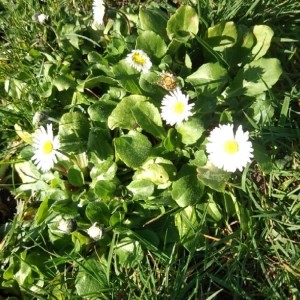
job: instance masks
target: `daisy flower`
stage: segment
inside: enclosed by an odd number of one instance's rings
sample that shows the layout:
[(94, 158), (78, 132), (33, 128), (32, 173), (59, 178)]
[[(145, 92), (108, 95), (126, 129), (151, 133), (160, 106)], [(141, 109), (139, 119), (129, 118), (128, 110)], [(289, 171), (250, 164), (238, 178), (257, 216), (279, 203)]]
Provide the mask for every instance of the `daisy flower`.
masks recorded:
[(215, 166), (228, 172), (233, 172), (237, 170), (242, 171), (245, 166), (250, 163), (253, 156), (252, 152), (253, 152), (252, 144), (249, 140), (249, 133), (242, 130), (242, 126), (240, 125), (235, 134), (231, 123), (226, 125), (220, 125), (211, 131), (206, 148), (209, 155), (208, 156), (209, 161)]
[(140, 72), (141, 72), (145, 73), (149, 71), (152, 65), (150, 59), (144, 51), (140, 50), (133, 50), (132, 52), (128, 54), (125, 60), (128, 65), (133, 68)]
[(102, 237), (102, 229), (95, 224), (97, 223), (94, 223), (87, 231), (88, 235), (93, 239), (96, 240), (96, 241), (101, 239)]
[(93, 3), (93, 16), (94, 22), (98, 25), (102, 25), (103, 23), (103, 19), (105, 12), (105, 8), (104, 1), (102, 0), (94, 0)]
[(161, 113), (161, 117), (165, 120), (167, 124), (171, 125), (180, 124), (185, 120), (186, 120), (192, 115), (191, 111), (194, 105), (192, 102), (192, 104), (188, 104), (189, 97), (188, 96), (183, 94), (179, 88), (176, 88), (176, 89), (172, 91), (167, 95), (163, 98), (162, 102)]
[(49, 17), (49, 16), (46, 15), (42, 13), (43, 14), (39, 14), (37, 17), (37, 21), (41, 24), (42, 24), (46, 23)]
[(71, 219), (61, 219), (58, 224), (58, 230), (62, 231), (64, 233), (69, 234), (76, 230), (77, 226), (77, 224), (75, 220)]
[(35, 153), (32, 158), (33, 162), (38, 166), (36, 167), (44, 172), (49, 171), (54, 165), (57, 161), (57, 156), (61, 155), (58, 151), (60, 144), (57, 136), (53, 136), (52, 124), (47, 124), (47, 128), (42, 126), (38, 128), (34, 135), (33, 140), (33, 146), (35, 149)]

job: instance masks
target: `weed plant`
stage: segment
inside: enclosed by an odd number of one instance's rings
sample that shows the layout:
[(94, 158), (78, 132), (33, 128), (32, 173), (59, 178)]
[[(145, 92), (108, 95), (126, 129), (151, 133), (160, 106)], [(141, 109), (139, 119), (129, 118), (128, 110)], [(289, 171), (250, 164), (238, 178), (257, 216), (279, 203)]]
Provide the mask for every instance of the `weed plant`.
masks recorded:
[[(105, 1), (103, 24), (95, 24), (93, 17), (93, 1), (49, 0), (2, 0), (0, 4), (0, 221), (0, 299), (183, 299), (298, 299), (300, 271), (299, 231), (300, 189), (299, 117), (300, 97), (300, 2), (294, 0), (234, 1), (229, 0), (153, 1)], [(207, 150), (210, 132), (220, 125), (232, 124), (236, 130), (241, 125), (253, 147), (251, 162), (231, 173), (211, 163)], [(50, 123), (60, 142), (59, 149), (51, 149), (59, 157), (52, 167), (41, 170), (32, 159), (37, 152), (35, 136), (41, 127), (46, 128)], [(172, 126), (161, 115), (162, 100), (178, 87), (192, 105), (192, 115)], [(138, 48), (151, 60), (151, 65), (144, 73), (133, 69), (126, 58)]]

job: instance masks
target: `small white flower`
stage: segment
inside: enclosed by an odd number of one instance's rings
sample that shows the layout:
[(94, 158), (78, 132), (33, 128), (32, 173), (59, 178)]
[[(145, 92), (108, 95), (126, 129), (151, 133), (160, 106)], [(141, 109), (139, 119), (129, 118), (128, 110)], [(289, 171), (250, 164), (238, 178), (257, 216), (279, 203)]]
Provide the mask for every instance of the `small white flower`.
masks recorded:
[(94, 0), (93, 3), (93, 17), (94, 21), (97, 25), (101, 25), (103, 24), (103, 20), (105, 12), (105, 8), (104, 1), (102, 0)]
[(242, 171), (245, 166), (250, 163), (253, 156), (252, 152), (253, 152), (252, 144), (249, 140), (249, 132), (243, 132), (241, 124), (234, 135), (233, 124), (228, 124), (226, 125), (220, 125), (211, 131), (206, 148), (209, 155), (208, 156), (209, 161), (215, 166), (228, 172), (233, 172), (237, 169)]
[(69, 234), (76, 230), (77, 224), (76, 226), (76, 221), (72, 219), (61, 219), (59, 222), (58, 226), (57, 228), (61, 231), (67, 234)]
[(87, 231), (88, 235), (93, 239), (97, 241), (101, 239), (102, 238), (102, 234), (103, 234), (102, 230), (99, 226), (95, 225), (98, 223), (94, 223)]
[(61, 156), (58, 150), (60, 146), (58, 136), (53, 136), (52, 124), (47, 124), (47, 130), (42, 126), (38, 128), (34, 135), (33, 140), (33, 146), (35, 149), (35, 153), (32, 158), (33, 162), (38, 166), (36, 167), (44, 172), (49, 171), (54, 165), (57, 161), (57, 156)]
[(37, 17), (37, 21), (41, 24), (43, 24), (48, 20), (49, 16), (46, 15), (42, 13), (43, 14), (39, 14)]
[(188, 104), (189, 97), (188, 96), (183, 94), (179, 88), (176, 88), (176, 89), (172, 91), (167, 95), (163, 98), (162, 102), (161, 111), (161, 115), (162, 119), (166, 121), (167, 124), (171, 125), (180, 124), (185, 120), (186, 120), (192, 115), (191, 111), (194, 105), (192, 102), (192, 104)]
[(152, 65), (150, 59), (144, 51), (140, 50), (133, 50), (132, 52), (128, 54), (125, 60), (128, 65), (140, 72), (141, 72), (145, 73), (149, 71)]

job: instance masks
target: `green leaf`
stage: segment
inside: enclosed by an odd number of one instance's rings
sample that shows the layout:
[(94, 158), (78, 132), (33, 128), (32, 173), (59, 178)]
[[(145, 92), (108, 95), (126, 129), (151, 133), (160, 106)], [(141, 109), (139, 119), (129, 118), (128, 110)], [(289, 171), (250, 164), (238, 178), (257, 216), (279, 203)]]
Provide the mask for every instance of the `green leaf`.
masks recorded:
[(109, 116), (113, 110), (116, 106), (115, 102), (111, 101), (100, 101), (93, 104), (88, 107), (88, 113), (92, 121), (105, 122), (107, 122)]
[(79, 265), (79, 270), (76, 279), (75, 284), (77, 295), (81, 297), (88, 297), (88, 298), (101, 296), (107, 289), (109, 285), (107, 281), (106, 270), (108, 268), (107, 263), (103, 256), (99, 258), (90, 257), (83, 260), (82, 264)]
[(181, 135), (181, 139), (184, 144), (188, 145), (196, 143), (197, 141), (202, 135), (205, 130), (205, 129), (202, 122), (200, 118), (195, 116), (196, 117), (191, 117), (186, 121), (180, 124), (181, 125), (176, 125), (176, 129)]
[(275, 58), (261, 58), (244, 66), (244, 68), (239, 71), (231, 84), (227, 93), (227, 97), (240, 96), (238, 95), (256, 96), (263, 93), (269, 89), (277, 82), (279, 78), (282, 73), (281, 65), (279, 60)]
[(179, 179), (173, 183), (172, 188), (172, 197), (180, 207), (185, 207), (199, 202), (202, 197), (204, 188), (202, 183), (198, 180), (196, 176), (196, 171), (195, 174), (184, 176)]
[(224, 51), (226, 48), (233, 47), (235, 44), (237, 40), (237, 29), (234, 23), (235, 22), (229, 21), (231, 22), (221, 22), (218, 24), (212, 27), (208, 28), (207, 33), (206, 42), (211, 46), (213, 50), (220, 52)]
[(200, 204), (198, 206), (202, 211), (206, 213), (207, 217), (211, 217), (207, 219), (213, 222), (218, 222), (222, 220), (223, 219), (223, 215), (222, 214), (221, 209), (218, 204), (214, 201), (213, 195), (210, 193), (208, 193), (208, 197), (209, 199), (206, 203)]
[(268, 26), (266, 25), (255, 25), (253, 28), (253, 34), (256, 40), (256, 42), (255, 46), (251, 49), (253, 60), (257, 60), (266, 54), (271, 44), (271, 41), (274, 34), (273, 30)]
[(141, 6), (140, 7), (139, 14), (140, 28), (143, 30), (150, 30), (160, 35), (164, 38), (166, 37), (166, 29), (168, 17), (166, 13), (159, 9), (155, 8), (151, 8), (151, 9)]
[(102, 55), (95, 51), (92, 51), (88, 53), (87, 58), (89, 62), (94, 63), (98, 63), (104, 65), (108, 65), (107, 61), (105, 59)]
[(172, 151), (178, 147), (180, 147), (181, 143), (181, 138), (180, 134), (178, 134), (177, 130), (173, 129), (175, 128), (170, 128), (168, 131), (166, 138), (163, 141), (163, 145), (166, 151)]
[(268, 156), (266, 149), (262, 145), (262, 143), (253, 142), (254, 156), (263, 173), (270, 174), (273, 170), (273, 166), (272, 159), (269, 154)]
[(138, 102), (145, 101), (147, 97), (136, 95), (132, 95), (122, 99), (117, 105), (108, 118), (108, 127), (112, 130), (118, 127), (126, 129), (132, 129), (136, 128), (136, 122), (132, 112), (132, 107), (136, 105)]
[(195, 88), (198, 91), (209, 94), (215, 94), (219, 93), (228, 82), (228, 74), (226, 69), (221, 66), (218, 62), (214, 63), (208, 63), (204, 64), (198, 68), (198, 70), (193, 73), (186, 78), (186, 82), (191, 83)]
[(120, 63), (115, 64), (113, 68), (113, 71), (115, 75), (115, 78), (122, 87), (127, 91), (132, 94), (142, 94), (139, 84), (138, 80), (139, 78), (139, 72), (132, 68), (126, 63), (124, 59), (120, 61), (118, 62)]
[(174, 15), (172, 15), (167, 24), (167, 33), (170, 40), (175, 39), (184, 43), (195, 36), (198, 33), (199, 19), (195, 9), (189, 6), (183, 5), (179, 8), (178, 8)]
[(145, 73), (141, 73), (140, 77), (139, 82), (141, 89), (156, 98), (163, 98), (165, 94), (165, 89), (158, 85), (158, 82), (161, 78), (157, 72), (147, 72)]
[(68, 112), (63, 115), (60, 120), (59, 129), (59, 134), (62, 138), (63, 137), (69, 136), (70, 138), (74, 138), (74, 140), (81, 138), (87, 139), (88, 135), (88, 130), (90, 126), (88, 120), (84, 114), (80, 112)]
[(86, 207), (85, 213), (87, 218), (89, 219), (91, 223), (95, 223), (102, 224), (105, 226), (108, 226), (109, 224), (109, 216), (110, 214), (108, 206), (103, 202), (89, 202), (87, 206)]
[(102, 83), (109, 85), (117, 85), (118, 81), (110, 77), (104, 75), (101, 75), (97, 76), (92, 76), (88, 77), (83, 81), (79, 81), (80, 85), (76, 88), (82, 92), (85, 90), (83, 89), (90, 89), (96, 87), (97, 87)]
[(150, 57), (160, 58), (164, 56), (166, 54), (167, 50), (167, 46), (166, 44), (159, 34), (157, 34), (152, 31), (143, 31), (138, 37), (136, 41), (136, 48), (144, 50)]
[(152, 103), (143, 101), (139, 101), (139, 102), (135, 104), (132, 108), (132, 113), (136, 121), (142, 129), (156, 137), (163, 138), (164, 138), (166, 134), (164, 129), (162, 125), (162, 122), (159, 111)]
[(116, 211), (110, 216), (109, 223), (111, 227), (112, 225), (112, 227), (120, 225), (123, 221), (125, 216), (125, 213), (122, 211)]
[(72, 185), (76, 187), (80, 187), (84, 185), (84, 176), (79, 167), (73, 166), (68, 171), (67, 176), (70, 183)]
[(35, 222), (37, 225), (42, 223), (49, 215), (49, 209), (51, 205), (50, 204), (51, 201), (50, 200), (46, 198), (47, 199), (44, 199), (37, 210), (35, 214)]
[(67, 74), (62, 74), (64, 75), (56, 75), (58, 76), (54, 78), (53, 84), (57, 89), (59, 91), (67, 90), (71, 87), (75, 87), (75, 81), (73, 77), (71, 75)]
[(32, 162), (33, 161), (23, 161), (25, 162), (18, 163), (14, 165), (14, 168), (17, 172), (23, 184), (24, 183), (33, 183), (37, 181), (37, 179), (39, 179), (41, 174), (40, 173)]
[(151, 181), (142, 179), (140, 180), (133, 180), (127, 187), (127, 188), (133, 195), (134, 199), (146, 199), (152, 195), (154, 191), (154, 185)]
[(104, 180), (100, 180), (96, 182), (94, 189), (97, 196), (101, 199), (105, 200), (109, 200), (113, 195), (116, 189), (116, 184), (111, 181)]
[(206, 185), (215, 190), (220, 192), (224, 192), (225, 190), (226, 185), (231, 175), (231, 174), (220, 169), (212, 165), (209, 161), (206, 165), (207, 166), (199, 167), (197, 169), (197, 176), (200, 181), (205, 185)]
[(127, 166), (133, 168), (137, 168), (142, 165), (142, 163), (146, 160), (150, 153), (151, 147), (152, 146), (150, 142), (145, 135), (135, 131), (132, 131), (127, 134), (120, 137), (114, 139), (114, 143), (116, 154)]
[(52, 210), (61, 214), (66, 214), (66, 215), (75, 217), (78, 213), (77, 209), (78, 209), (77, 205), (74, 201), (65, 199), (66, 200), (63, 200), (55, 201), (51, 207)]
[(114, 252), (117, 256), (119, 264), (124, 267), (128, 267), (133, 268), (140, 263), (143, 258), (143, 252), (141, 247), (138, 241), (132, 240), (131, 238), (127, 237), (118, 242), (115, 246)]
[(207, 231), (204, 225), (200, 221), (202, 216), (199, 216), (195, 206), (187, 206), (182, 210), (178, 213), (175, 214), (175, 224), (179, 233), (180, 241), (187, 250), (193, 252), (203, 244), (204, 240), (202, 233)]
[(110, 137), (107, 129), (103, 129), (98, 127), (99, 128), (93, 128), (89, 131), (89, 135), (87, 148), (89, 153), (93, 152), (97, 154), (99, 158), (99, 159), (103, 159), (105, 160), (114, 155), (114, 151), (112, 146), (111, 143), (111, 137)]
[(91, 170), (90, 175), (93, 181), (91, 185), (92, 189), (96, 183), (100, 180), (110, 180), (114, 179), (117, 170), (117, 166), (115, 162), (111, 159), (101, 160), (95, 153), (91, 153), (90, 159), (90, 163), (94, 165), (93, 166)]
[(250, 112), (251, 111), (250, 115), (252, 115), (253, 120), (255, 120), (257, 124), (265, 124), (271, 122), (272, 119), (274, 115), (274, 111), (275, 111), (273, 102), (275, 102), (271, 99), (266, 99), (266, 95), (262, 94), (261, 96), (257, 96), (255, 101), (254, 102), (249, 108)]
[(176, 169), (171, 161), (160, 157), (154, 157), (156, 158), (149, 157), (146, 161), (135, 173), (132, 180), (148, 180), (155, 184), (158, 188), (163, 189), (167, 188), (170, 185), (174, 178), (176, 173)]

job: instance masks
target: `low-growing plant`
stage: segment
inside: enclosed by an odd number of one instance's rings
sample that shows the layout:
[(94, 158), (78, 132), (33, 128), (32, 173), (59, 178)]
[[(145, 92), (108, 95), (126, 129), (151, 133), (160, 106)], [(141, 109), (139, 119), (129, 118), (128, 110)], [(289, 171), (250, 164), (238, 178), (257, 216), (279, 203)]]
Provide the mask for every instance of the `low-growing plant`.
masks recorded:
[[(289, 114), (294, 114), (290, 96), (276, 93), (276, 85), (283, 74), (282, 63), (269, 52), (274, 39), (274, 30), (266, 24), (245, 25), (227, 19), (211, 25), (201, 13), (201, 1), (187, 1), (183, 4), (151, 2), (113, 6), (113, 2), (71, 3), (59, 12), (54, 12), (62, 3), (51, 0), (47, 5), (21, 2), (14, 7), (20, 12), (20, 7), (40, 9), (32, 20), (26, 22), (37, 36), (27, 33), (23, 44), (19, 39), (29, 30), (22, 27), (14, 42), (8, 31), (6, 37), (9, 41), (7, 57), (23, 68), (10, 71), (5, 61), (2, 67), (7, 73), (1, 78), (4, 90), (0, 113), (12, 116), (4, 123), (8, 131), (3, 137), (2, 181), (16, 199), (16, 214), (1, 226), (1, 289), (12, 296), (39, 299), (212, 299), (220, 297), (251, 299), (258, 297), (274, 299), (293, 298), (296, 294), (299, 262), (297, 225), (299, 208), (299, 131)], [(16, 42), (21, 47), (20, 52), (16, 52)], [(292, 93), (299, 95), (295, 88)]]

